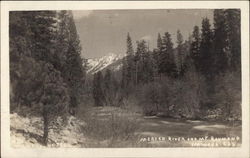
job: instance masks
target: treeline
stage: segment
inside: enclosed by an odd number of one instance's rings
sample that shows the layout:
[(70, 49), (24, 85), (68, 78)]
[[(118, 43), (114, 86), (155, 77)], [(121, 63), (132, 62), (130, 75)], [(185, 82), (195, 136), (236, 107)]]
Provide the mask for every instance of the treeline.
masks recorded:
[[(222, 117), (231, 118), (236, 114), (239, 119), (241, 112), (241, 46), (240, 23), (240, 10), (234, 9), (216, 9), (214, 12), (214, 25), (213, 29), (208, 18), (202, 19), (201, 30), (198, 26), (194, 26), (192, 34), (188, 39), (184, 41), (181, 31), (177, 29), (177, 40), (175, 49), (170, 33), (167, 32), (162, 36), (158, 33), (157, 48), (152, 50), (154, 51), (149, 50), (147, 42), (143, 40), (137, 41), (137, 49), (134, 51), (131, 38), (129, 34), (127, 36), (127, 49), (126, 56), (123, 60), (122, 75), (120, 83), (116, 91), (120, 93), (119, 102), (115, 106), (121, 106), (125, 99), (143, 107), (145, 114), (150, 115), (161, 113), (165, 115), (172, 115), (180, 117), (186, 117), (201, 118), (213, 111), (218, 115)], [(105, 87), (101, 86), (105, 82), (100, 71), (94, 76), (94, 88), (93, 92), (95, 101), (97, 106), (105, 105), (100, 103), (105, 97)]]
[[(14, 11), (9, 13), (9, 29), (10, 61), (10, 88), (11, 92), (10, 97), (10, 110), (11, 112), (15, 111), (21, 113), (39, 115), (43, 117), (44, 123), (44, 133), (43, 138), (44, 144), (47, 144), (49, 130), (58, 116), (64, 117), (69, 113), (73, 114), (76, 108), (80, 102), (81, 94), (84, 85), (85, 75), (85, 69), (83, 66), (83, 60), (80, 56), (81, 48), (72, 13), (69, 11)], [(24, 108), (27, 110), (20, 110)]]

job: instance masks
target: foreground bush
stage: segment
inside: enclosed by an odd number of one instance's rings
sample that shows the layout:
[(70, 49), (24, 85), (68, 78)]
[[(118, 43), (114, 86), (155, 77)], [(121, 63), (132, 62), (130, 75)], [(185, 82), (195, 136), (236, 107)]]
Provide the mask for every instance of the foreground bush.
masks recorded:
[(137, 139), (136, 138), (135, 132), (138, 128), (139, 124), (139, 120), (137, 116), (134, 113), (122, 110), (118, 108), (108, 107), (104, 107), (106, 108), (97, 108), (98, 112), (92, 113), (92, 115), (89, 115), (84, 118), (85, 123), (86, 121), (86, 126), (82, 127), (82, 132), (89, 138), (90, 138), (89, 142), (87, 143), (87, 147), (121, 147), (128, 146), (125, 144), (131, 144), (129, 145), (136, 143)]

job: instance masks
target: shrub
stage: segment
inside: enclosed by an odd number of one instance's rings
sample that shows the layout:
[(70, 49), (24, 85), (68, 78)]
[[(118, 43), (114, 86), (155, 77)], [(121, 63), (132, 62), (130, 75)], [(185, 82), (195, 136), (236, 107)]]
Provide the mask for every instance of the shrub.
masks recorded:
[[(135, 132), (138, 128), (138, 119), (134, 113), (125, 112), (124, 110), (120, 110), (117, 108), (111, 107), (111, 112), (108, 112), (104, 114), (102, 113), (95, 113), (91, 115), (85, 116), (84, 121), (86, 122), (86, 126), (84, 126), (82, 130), (84, 134), (90, 138), (90, 142), (85, 145), (92, 147), (123, 147), (127, 144), (135, 143), (134, 141), (136, 136)], [(110, 107), (108, 107), (104, 108), (101, 109), (106, 109)]]
[(200, 76), (195, 72), (187, 72), (184, 77), (177, 79), (173, 79), (166, 77), (161, 78), (160, 80), (143, 85), (139, 88), (138, 94), (138, 100), (139, 104), (143, 109), (145, 115), (156, 115), (160, 113), (162, 116), (175, 117), (179, 118), (182, 117), (189, 118), (193, 118), (200, 117), (200, 108), (203, 101), (206, 101), (206, 88), (204, 78)]
[(143, 113), (146, 115), (153, 115), (158, 114), (156, 113), (160, 111), (161, 102), (160, 99), (163, 99), (159, 97), (161, 97), (160, 90), (161, 86), (160, 84), (155, 82), (152, 82), (142, 86), (137, 94), (139, 102), (140, 107), (142, 107)]
[(226, 73), (221, 75), (217, 77), (216, 81), (217, 85), (216, 83), (214, 98), (217, 104), (216, 105), (217, 108), (221, 108), (223, 112), (223, 117), (226, 119), (241, 119), (241, 79), (240, 74), (233, 72), (228, 72)]
[(183, 78), (174, 82), (173, 85), (176, 99), (175, 100), (174, 99), (172, 104), (176, 105), (176, 106), (180, 112), (180, 115), (182, 115), (182, 117), (189, 118), (195, 118), (200, 117), (200, 114), (203, 102), (206, 102), (207, 98), (206, 90), (207, 86), (206, 86), (204, 77), (202, 76), (198, 73), (190, 71), (191, 72), (187, 72)]

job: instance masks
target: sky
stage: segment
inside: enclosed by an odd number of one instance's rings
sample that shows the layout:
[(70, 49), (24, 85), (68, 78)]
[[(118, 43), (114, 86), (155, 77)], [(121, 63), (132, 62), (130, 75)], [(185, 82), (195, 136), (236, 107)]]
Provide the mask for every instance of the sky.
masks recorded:
[(165, 9), (157, 10), (85, 10), (73, 11), (74, 21), (75, 19), (76, 26), (80, 39), (83, 50), (82, 51), (82, 56), (85, 58), (98, 58), (110, 53), (119, 54), (125, 54), (126, 50), (126, 42), (128, 31), (132, 39), (134, 50), (136, 50), (136, 41), (143, 39), (147, 41), (151, 50), (156, 47), (158, 32), (162, 35), (166, 32), (170, 33), (172, 38), (172, 42), (176, 44), (176, 33), (179, 28), (185, 41), (192, 32), (194, 26), (196, 25), (200, 27), (202, 19), (206, 17), (210, 20), (210, 24), (213, 25), (213, 10), (183, 9), (175, 9), (167, 10)]

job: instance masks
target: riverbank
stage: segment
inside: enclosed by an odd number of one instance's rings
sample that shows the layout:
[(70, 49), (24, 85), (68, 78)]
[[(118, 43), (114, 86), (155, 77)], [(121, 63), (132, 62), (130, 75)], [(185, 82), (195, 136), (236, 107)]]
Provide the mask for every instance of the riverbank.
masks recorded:
[[(81, 118), (69, 117), (67, 124), (62, 127), (60, 131), (51, 130), (49, 134), (49, 143), (48, 147), (75, 147), (79, 148), (84, 147), (211, 147), (229, 147), (240, 146), (241, 142), (241, 133), (242, 129), (240, 121), (234, 122), (194, 120), (189, 120), (168, 118), (164, 118), (155, 116), (143, 116), (137, 113), (132, 113), (123, 109), (112, 107), (94, 107), (88, 112), (90, 115)], [(11, 122), (10, 132), (11, 134), (11, 146), (16, 148), (23, 147), (33, 147), (44, 148), (41, 142), (43, 132), (42, 129), (42, 119), (38, 117), (24, 117), (20, 116), (16, 113), (10, 114)]]

